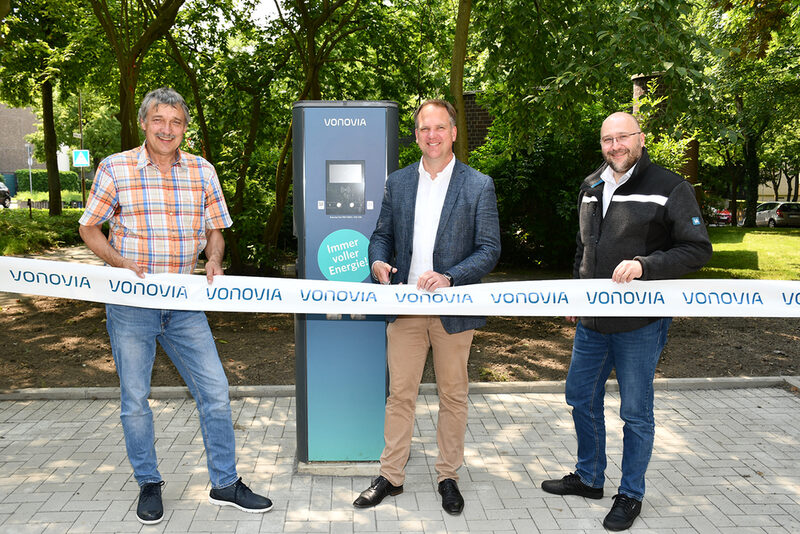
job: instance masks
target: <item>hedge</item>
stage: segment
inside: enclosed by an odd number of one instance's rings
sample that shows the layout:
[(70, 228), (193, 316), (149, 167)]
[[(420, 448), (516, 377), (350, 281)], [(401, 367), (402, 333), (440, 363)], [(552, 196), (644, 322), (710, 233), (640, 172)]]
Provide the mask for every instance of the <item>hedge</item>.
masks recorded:
[[(75, 190), (80, 191), (80, 179), (79, 174), (73, 171), (60, 171), (60, 182), (62, 190)], [(32, 169), (31, 175), (34, 192), (49, 192), (47, 172), (45, 169)], [(20, 169), (15, 171), (18, 189), (25, 190), (29, 189), (29, 173), (28, 169)], [(90, 183), (87, 179), (87, 189)]]

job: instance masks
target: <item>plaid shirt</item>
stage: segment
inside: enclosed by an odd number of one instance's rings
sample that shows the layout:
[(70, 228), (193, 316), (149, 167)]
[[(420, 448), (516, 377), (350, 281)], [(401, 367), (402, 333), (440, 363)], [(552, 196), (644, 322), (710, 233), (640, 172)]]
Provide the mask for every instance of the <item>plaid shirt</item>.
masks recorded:
[(110, 220), (109, 244), (124, 257), (135, 261), (149, 273), (192, 273), (196, 265), (199, 253), (206, 247), (206, 230), (226, 228), (232, 224), (214, 167), (203, 158), (178, 151), (178, 160), (172, 165), (170, 176), (162, 176), (157, 166), (149, 158), (144, 145), (135, 149), (112, 155), (101, 162), (96, 174), (86, 208), (79, 223), (86, 226), (98, 225)]

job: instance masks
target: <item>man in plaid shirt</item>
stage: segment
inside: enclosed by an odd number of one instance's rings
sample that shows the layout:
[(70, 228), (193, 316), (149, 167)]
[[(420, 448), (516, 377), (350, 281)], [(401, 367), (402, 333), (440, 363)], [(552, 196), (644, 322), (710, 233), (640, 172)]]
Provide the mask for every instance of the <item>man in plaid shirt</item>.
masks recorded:
[[(85, 211), (80, 220), (80, 234), (90, 249), (110, 266), (131, 269), (140, 279), (149, 274), (170, 272), (190, 274), (194, 271), (199, 253), (205, 250), (207, 283), (212, 284), (214, 276), (223, 275), (224, 240), (220, 230), (232, 224), (214, 167), (203, 158), (179, 150), (190, 119), (188, 107), (181, 95), (169, 88), (161, 88), (146, 94), (137, 116), (146, 139), (142, 147), (109, 156), (99, 166)], [(160, 344), (177, 368), (196, 401), (212, 487), (209, 497), (211, 504), (232, 506), (247, 512), (263, 513), (273, 508), (270, 500), (252, 492), (237, 475), (235, 460), (235, 440), (226, 377), (204, 312), (153, 309), (106, 304), (107, 325), (121, 389), (121, 418), (128, 456), (140, 489), (136, 518), (144, 524), (157, 524), (163, 519), (161, 488), (164, 484), (157, 467), (153, 418), (148, 400), (156, 342)], [(100, 228), (107, 220), (110, 232), (107, 240)]]

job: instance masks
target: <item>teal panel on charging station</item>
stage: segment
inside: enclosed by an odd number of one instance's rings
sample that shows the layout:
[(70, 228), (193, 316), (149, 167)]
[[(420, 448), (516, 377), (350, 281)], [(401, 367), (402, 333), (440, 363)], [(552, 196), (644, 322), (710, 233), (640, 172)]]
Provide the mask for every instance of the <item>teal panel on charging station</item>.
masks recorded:
[[(392, 102), (333, 102), (308, 101), (295, 103), (293, 114), (295, 232), (298, 238), (298, 278), (371, 284), (368, 260), (369, 237), (374, 229), (379, 214), (386, 177), (397, 168), (397, 105)], [(383, 316), (309, 315), (296, 315), (296, 374), (298, 413), (298, 459), (303, 462), (372, 461), (379, 459), (383, 446), (383, 426), (387, 383), (385, 321)]]
[(373, 461), (379, 458), (384, 445), (383, 432), (386, 393), (385, 336), (385, 323), (383, 318), (364, 320), (327, 320), (323, 317), (319, 319), (309, 319), (307, 344), (309, 356), (307, 389), (308, 401), (308, 461)]

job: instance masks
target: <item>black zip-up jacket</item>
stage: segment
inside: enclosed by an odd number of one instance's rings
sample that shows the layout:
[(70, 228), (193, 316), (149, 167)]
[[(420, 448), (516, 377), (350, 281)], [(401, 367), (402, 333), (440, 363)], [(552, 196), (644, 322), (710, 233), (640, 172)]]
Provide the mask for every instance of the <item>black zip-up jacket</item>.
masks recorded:
[[(712, 248), (691, 184), (680, 176), (651, 162), (645, 147), (630, 179), (617, 189), (604, 217), (602, 212), (604, 183), (600, 176), (608, 164), (603, 165), (584, 180), (581, 186), (578, 200), (579, 228), (573, 277), (582, 279), (611, 278), (613, 271), (621, 261), (635, 259), (641, 263), (643, 272), (641, 280), (674, 279), (699, 269), (711, 258)], [(626, 332), (640, 328), (658, 319), (653, 317), (580, 317), (583, 326), (604, 333)]]

